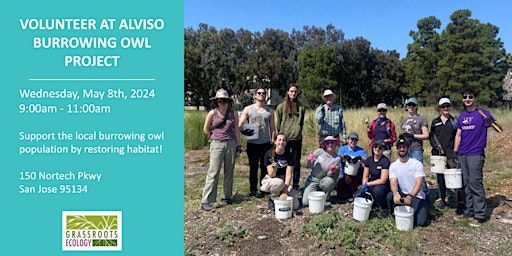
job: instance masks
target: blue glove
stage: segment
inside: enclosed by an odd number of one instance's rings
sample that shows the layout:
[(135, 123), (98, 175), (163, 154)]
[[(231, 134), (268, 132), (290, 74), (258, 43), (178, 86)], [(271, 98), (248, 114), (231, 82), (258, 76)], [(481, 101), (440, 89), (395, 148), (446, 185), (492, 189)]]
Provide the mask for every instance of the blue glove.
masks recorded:
[(366, 183), (364, 183), (361, 188), (361, 189), (363, 192), (364, 193), (368, 192), (368, 184)]
[(340, 170), (340, 172), (338, 178), (344, 178), (344, 174), (343, 170)]

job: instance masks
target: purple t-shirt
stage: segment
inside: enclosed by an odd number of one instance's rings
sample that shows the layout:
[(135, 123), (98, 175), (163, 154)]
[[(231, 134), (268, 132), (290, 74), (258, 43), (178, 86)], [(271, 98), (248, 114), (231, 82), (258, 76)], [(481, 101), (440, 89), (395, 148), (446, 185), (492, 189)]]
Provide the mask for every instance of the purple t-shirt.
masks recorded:
[[(456, 127), (461, 130), (461, 139), (460, 144), (458, 150), (458, 154), (461, 155), (471, 156), (484, 155), (487, 139), (487, 128), (491, 125), (486, 122), (481, 114), (476, 110), (469, 112), (465, 111), (459, 115)], [(492, 116), (486, 109), (480, 108), (487, 116), (492, 117)]]

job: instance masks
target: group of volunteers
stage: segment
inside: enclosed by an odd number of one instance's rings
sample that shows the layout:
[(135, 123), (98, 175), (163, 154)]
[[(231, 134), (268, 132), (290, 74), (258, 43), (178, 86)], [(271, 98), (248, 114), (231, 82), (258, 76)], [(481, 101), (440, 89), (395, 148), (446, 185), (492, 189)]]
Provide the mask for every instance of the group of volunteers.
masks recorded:
[[(418, 227), (427, 225), (427, 209), (430, 203), (423, 162), (423, 141), (428, 140), (432, 148), (432, 155), (446, 156), (446, 168), (462, 168), (462, 189), (455, 189), (457, 204), (455, 219), (460, 220), (472, 218), (469, 225), (477, 227), (486, 220), (486, 203), (483, 182), (483, 170), (488, 127), (492, 125), (501, 128), (490, 112), (476, 105), (478, 93), (472, 88), (468, 87), (462, 90), (462, 100), (465, 110), (456, 118), (450, 112), (451, 102), (449, 98), (439, 98), (440, 115), (431, 121), (430, 130), (426, 118), (418, 113), (419, 101), (411, 96), (404, 104), (408, 115), (402, 119), (399, 125), (402, 131), (398, 137), (394, 122), (387, 118), (387, 106), (384, 102), (377, 105), (378, 118), (365, 122), (371, 155), (367, 156), (364, 148), (358, 146), (359, 134), (354, 132), (347, 133), (342, 107), (334, 103), (336, 95), (330, 90), (325, 90), (323, 94), (324, 103), (315, 110), (316, 121), (319, 125), (319, 147), (307, 156), (306, 165), (310, 172), (302, 189), (302, 206), (309, 206), (309, 194), (314, 191), (324, 191), (329, 205), (331, 194), (336, 189), (336, 200), (352, 202), (355, 196), (369, 193), (374, 199), (373, 207), (380, 210), (379, 218), (386, 218), (392, 213), (395, 205), (406, 205), (414, 208), (414, 222)], [(306, 109), (298, 99), (300, 92), (298, 85), (290, 84), (282, 103), (273, 110), (267, 104), (267, 91), (261, 86), (254, 91), (255, 103), (244, 108), (240, 116), (231, 108), (233, 101), (226, 90), (220, 89), (212, 99), (216, 107), (207, 114), (203, 131), (210, 137), (210, 162), (202, 197), (201, 210), (208, 211), (213, 209), (212, 203), (216, 202), (217, 188), (221, 166), (224, 170), (222, 201), (232, 205), (233, 175), (236, 157), (241, 153), (240, 133), (250, 138), (257, 132), (256, 138), (248, 139), (246, 149), (249, 162), (249, 172), (250, 196), (261, 197), (269, 195), (268, 208), (273, 211), (275, 198), (287, 198), (292, 190), (299, 190), (302, 147), (302, 133)], [(443, 174), (436, 175), (440, 195), (435, 207), (442, 208), (447, 205), (447, 190)], [(391, 148), (396, 145), (397, 161), (391, 162)]]

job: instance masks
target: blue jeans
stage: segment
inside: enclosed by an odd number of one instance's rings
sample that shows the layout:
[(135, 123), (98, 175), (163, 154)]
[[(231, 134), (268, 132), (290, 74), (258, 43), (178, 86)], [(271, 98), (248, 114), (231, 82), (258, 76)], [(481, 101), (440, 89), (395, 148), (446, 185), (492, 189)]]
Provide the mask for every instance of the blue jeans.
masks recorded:
[[(423, 164), (423, 154), (422, 156), (423, 150), (410, 150), (409, 152), (409, 156), (419, 161)], [(426, 180), (425, 176), (423, 179), (422, 190), (425, 194), (426, 196), (426, 200), (429, 200), (429, 195), (430, 195)]]
[(302, 203), (305, 207), (309, 205), (309, 193), (312, 192), (317, 191), (321, 191), (325, 192), (327, 201), (329, 201), (331, 192), (333, 191), (335, 186), (335, 182), (334, 178), (330, 176), (326, 176), (321, 179), (316, 178), (311, 175), (309, 175), (306, 181), (302, 198)]

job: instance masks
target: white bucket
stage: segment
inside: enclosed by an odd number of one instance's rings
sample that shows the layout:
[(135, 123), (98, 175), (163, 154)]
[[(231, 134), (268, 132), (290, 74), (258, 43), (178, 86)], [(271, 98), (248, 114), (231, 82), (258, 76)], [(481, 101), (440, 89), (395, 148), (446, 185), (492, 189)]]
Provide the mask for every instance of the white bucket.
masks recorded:
[(408, 231), (413, 229), (414, 223), (414, 210), (412, 207), (408, 206), (396, 206), (394, 209), (395, 220), (397, 229), (403, 231)]
[(243, 129), (252, 129), (254, 132), (254, 134), (250, 136), (248, 136), (244, 135), (246, 140), (257, 140), (259, 137), (259, 129), (258, 124), (253, 123), (251, 124), (245, 124), (243, 125)]
[(353, 218), (356, 220), (363, 222), (369, 219), (369, 217), (371, 209), (373, 202), (372, 200), (368, 200), (365, 198), (361, 197), (357, 197), (354, 199)]
[(447, 169), (446, 171), (445, 169), (444, 176), (447, 189), (448, 188), (453, 189), (462, 188), (462, 173), (461, 169)]
[(431, 168), (431, 172), (436, 173), (444, 173), (446, 168), (447, 161), (447, 157), (445, 156), (438, 156), (434, 155), (430, 157)]
[(346, 161), (344, 170), (345, 174), (352, 176), (356, 176), (359, 168), (361, 164), (361, 161), (359, 161), (355, 164), (352, 163), (348, 161)]
[(324, 211), (325, 201), (325, 193), (322, 191), (312, 191), (314, 192), (310, 192), (308, 196), (309, 204), (309, 209), (310, 213), (320, 213)]
[(278, 198), (274, 199), (275, 209), (275, 215), (277, 219), (287, 219), (292, 217), (292, 211), (293, 197), (289, 196), (284, 200), (280, 198)]

